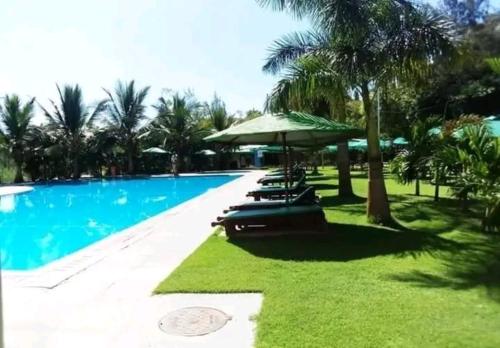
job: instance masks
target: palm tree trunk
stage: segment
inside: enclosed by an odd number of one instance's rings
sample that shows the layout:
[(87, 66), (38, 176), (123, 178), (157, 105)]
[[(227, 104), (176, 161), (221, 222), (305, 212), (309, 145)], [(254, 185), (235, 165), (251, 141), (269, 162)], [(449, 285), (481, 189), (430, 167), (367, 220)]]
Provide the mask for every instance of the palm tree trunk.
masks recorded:
[(132, 153), (129, 151), (127, 156), (128, 158), (128, 172), (129, 174), (133, 174), (134, 172), (134, 162)]
[(391, 222), (391, 214), (383, 174), (383, 166), (380, 147), (377, 120), (376, 116), (372, 112), (372, 108), (369, 90), (367, 81), (361, 85), (361, 89), (366, 121), (366, 125), (368, 149), (368, 163), (369, 167), (367, 209), (367, 215), (369, 220), (374, 222), (387, 223)]
[(79, 161), (79, 157), (78, 155), (74, 155), (73, 158), (73, 179), (79, 179), (80, 177), (80, 170)]
[(420, 181), (417, 175), (415, 182), (415, 194), (416, 196), (420, 196)]
[(134, 174), (134, 169), (135, 171), (134, 164), (134, 157), (133, 159), (134, 153), (134, 145), (132, 140), (129, 140), (127, 144), (127, 157), (128, 163), (127, 168), (128, 174)]
[[(339, 175), (339, 197), (351, 197), (354, 195), (352, 187), (349, 158), (348, 147), (347, 142), (342, 142), (337, 144), (337, 167)], [(339, 123), (345, 123), (346, 117), (346, 105), (343, 88), (340, 88), (340, 93), (337, 94), (333, 101), (333, 107), (334, 115)]]
[(15, 164), (16, 172), (14, 182), (17, 183), (23, 182), (23, 169), (22, 171), (23, 159), (22, 151), (18, 146), (14, 146), (13, 150), (12, 148), (12, 153)]
[(16, 183), (20, 183), (24, 181), (23, 177), (22, 164), (21, 162), (17, 162), (16, 160), (16, 172), (14, 182)]
[(437, 202), (439, 201), (439, 169), (440, 168), (436, 167), (435, 172), (435, 183), (434, 197), (434, 201)]
[(351, 197), (354, 195), (352, 187), (349, 158), (348, 147), (347, 142), (337, 143), (337, 165), (339, 176), (339, 197)]

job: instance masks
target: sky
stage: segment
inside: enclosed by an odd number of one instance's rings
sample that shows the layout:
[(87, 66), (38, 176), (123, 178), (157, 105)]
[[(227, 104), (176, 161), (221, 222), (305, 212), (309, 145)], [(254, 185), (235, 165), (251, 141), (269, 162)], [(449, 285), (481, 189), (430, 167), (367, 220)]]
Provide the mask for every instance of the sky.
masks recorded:
[[(152, 86), (147, 104), (153, 104), (165, 89), (183, 91), (191, 88), (199, 99), (205, 101), (211, 100), (215, 92), (223, 98), (230, 112), (243, 111), (253, 108), (261, 109), (266, 95), (271, 89), (277, 78), (263, 73), (261, 69), (271, 43), (288, 32), (307, 29), (307, 23), (296, 21), (288, 15), (259, 7), (254, 0), (16, 0), (3, 2), (0, 12), (0, 95), (16, 93), (25, 98), (35, 96), (42, 105), (48, 106), (48, 99), (57, 97), (56, 84), (81, 84), (86, 102), (92, 103), (105, 97), (102, 88), (112, 89), (118, 79), (126, 81), (134, 79), (139, 86)], [(500, 0), (493, 0), (492, 4), (500, 6)], [(44, 118), (37, 115), (37, 122)]]

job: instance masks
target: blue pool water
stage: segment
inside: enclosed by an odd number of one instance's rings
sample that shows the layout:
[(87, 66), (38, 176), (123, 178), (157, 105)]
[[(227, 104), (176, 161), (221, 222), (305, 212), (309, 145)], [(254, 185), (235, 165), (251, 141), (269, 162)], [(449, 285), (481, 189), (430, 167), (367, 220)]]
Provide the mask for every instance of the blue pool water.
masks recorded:
[(28, 270), (36, 268), (69, 254), (152, 216), (156, 215), (205, 192), (233, 180), (237, 176), (203, 176), (199, 177), (164, 178), (120, 180), (86, 181), (68, 184), (36, 185), (34, 190), (28, 193), (0, 197), (0, 236), (1, 268), (9, 270)]

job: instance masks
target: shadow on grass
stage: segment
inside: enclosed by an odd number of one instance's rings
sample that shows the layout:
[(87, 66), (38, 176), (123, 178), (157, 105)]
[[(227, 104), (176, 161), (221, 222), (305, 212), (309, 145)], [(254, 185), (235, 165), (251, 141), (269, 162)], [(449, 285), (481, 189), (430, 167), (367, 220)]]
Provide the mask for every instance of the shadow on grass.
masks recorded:
[(330, 196), (322, 197), (321, 201), (321, 205), (325, 208), (330, 208), (334, 207), (352, 205), (359, 204), (363, 204), (366, 202), (366, 198), (361, 197), (354, 195), (349, 197), (334, 196)]
[(488, 236), (483, 238), (482, 242), (477, 242), (467, 243), (467, 246), (463, 247), (456, 253), (444, 255), (442, 259), (445, 270), (442, 274), (427, 273), (420, 271), (415, 271), (407, 273), (394, 275), (389, 278), (403, 282), (407, 282), (419, 287), (436, 288), (449, 288), (457, 290), (463, 290), (483, 286), (486, 290), (486, 295), (496, 302), (500, 302), (500, 236)]
[(329, 184), (319, 183), (313, 185), (316, 191), (327, 190), (333, 190), (338, 189), (339, 186), (336, 184)]
[(323, 236), (287, 236), (230, 240), (232, 243), (258, 257), (295, 261), (347, 261), (363, 259), (382, 255), (417, 256), (422, 253), (431, 254), (438, 252), (455, 250), (461, 248), (459, 243), (428, 233), (404, 229), (396, 229), (373, 226), (352, 225), (346, 224), (329, 223), (329, 233)]
[(400, 221), (404, 223), (411, 223), (417, 220), (421, 223), (419, 228), (426, 231), (437, 233), (448, 232), (459, 228), (465, 231), (480, 231), (481, 207), (478, 205), (474, 205), (466, 212), (462, 211), (457, 200), (446, 198), (442, 199), (438, 202), (428, 199), (422, 199), (415, 202), (415, 196), (403, 195), (398, 196), (391, 196), (391, 200), (396, 203), (392, 205), (393, 214)]

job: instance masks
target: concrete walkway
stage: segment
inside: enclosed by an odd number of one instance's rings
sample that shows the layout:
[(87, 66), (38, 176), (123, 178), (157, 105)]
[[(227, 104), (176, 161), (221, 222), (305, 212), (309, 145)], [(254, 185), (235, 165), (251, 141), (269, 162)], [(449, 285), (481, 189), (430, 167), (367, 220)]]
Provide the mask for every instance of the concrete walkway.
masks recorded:
[(27, 192), (33, 190), (33, 188), (29, 186), (0, 186), (0, 196), (11, 195)]
[[(147, 228), (148, 232), (144, 237), (118, 249), (111, 249), (106, 256), (51, 288), (39, 287), (29, 282), (18, 281), (19, 275), (2, 274), (3, 288), (5, 339), (7, 348), (44, 347), (203, 347), (250, 347), (253, 341), (252, 324), (248, 319), (260, 310), (261, 296), (257, 294), (225, 295), (180, 295), (152, 296), (151, 291), (212, 233), (210, 222), (230, 204), (241, 201), (263, 172), (252, 172), (189, 202), (173, 214), (168, 212), (134, 226), (138, 233)], [(189, 338), (169, 335), (159, 330), (158, 321), (165, 313), (186, 306), (211, 306), (222, 310), (234, 318), (228, 324), (215, 333), (200, 337)]]

